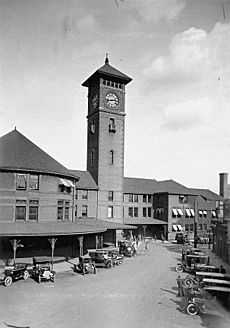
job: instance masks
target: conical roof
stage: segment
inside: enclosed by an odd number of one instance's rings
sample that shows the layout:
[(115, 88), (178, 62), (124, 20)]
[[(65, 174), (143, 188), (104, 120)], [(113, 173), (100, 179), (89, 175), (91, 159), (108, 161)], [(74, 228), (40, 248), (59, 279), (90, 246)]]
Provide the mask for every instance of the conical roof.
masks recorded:
[(15, 129), (7, 134), (0, 138), (0, 170), (21, 171), (30, 171), (69, 177), (77, 179), (76, 175), (74, 176), (70, 171), (57, 161), (41, 149), (28, 139), (25, 136)]
[(110, 77), (111, 77), (117, 81), (122, 83), (127, 84), (132, 81), (132, 78), (131, 78), (118, 70), (110, 65), (109, 62), (108, 57), (106, 57), (105, 64), (96, 71), (83, 83), (82, 82), (82, 86), (88, 87), (100, 77), (105, 77), (103, 78)]

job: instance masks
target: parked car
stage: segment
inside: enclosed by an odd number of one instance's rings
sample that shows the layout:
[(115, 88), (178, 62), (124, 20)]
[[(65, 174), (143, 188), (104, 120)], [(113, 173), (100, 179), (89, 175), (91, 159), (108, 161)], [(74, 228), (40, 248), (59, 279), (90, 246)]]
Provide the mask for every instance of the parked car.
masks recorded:
[(89, 273), (97, 274), (96, 273), (96, 267), (95, 263), (92, 259), (90, 255), (86, 254), (84, 255), (79, 257), (79, 263), (80, 264), (76, 265), (76, 272), (82, 273), (83, 275)]
[(209, 269), (209, 265), (210, 257), (201, 252), (198, 254), (199, 253), (185, 255), (181, 262), (176, 264), (176, 270), (179, 274), (180, 273), (184, 271), (192, 273), (194, 273), (197, 271), (206, 271), (206, 266), (208, 270)]
[(123, 256), (131, 257), (135, 255), (136, 254), (136, 250), (132, 242), (128, 240), (122, 240), (118, 242), (119, 252), (119, 253), (125, 255)]
[(105, 247), (101, 249), (108, 251), (108, 255), (111, 257), (113, 264), (114, 265), (118, 265), (122, 264), (124, 259), (124, 255), (119, 253), (119, 249), (116, 247), (108, 246), (110, 247)]
[(40, 283), (43, 281), (50, 281), (54, 282), (55, 281), (56, 273), (51, 268), (51, 261), (49, 257), (34, 257), (33, 260), (33, 277), (36, 281)]
[(111, 268), (114, 264), (114, 263), (110, 254), (109, 255), (109, 250), (101, 249), (88, 249), (88, 255), (93, 259), (91, 260), (95, 263), (96, 267), (102, 267)]
[(0, 281), (5, 285), (3, 286), (9, 287), (12, 283), (14, 281), (21, 279), (27, 280), (30, 276), (30, 275), (27, 268), (27, 264), (23, 263), (16, 263), (16, 264), (9, 266), (5, 266), (4, 271), (1, 276), (0, 279)]

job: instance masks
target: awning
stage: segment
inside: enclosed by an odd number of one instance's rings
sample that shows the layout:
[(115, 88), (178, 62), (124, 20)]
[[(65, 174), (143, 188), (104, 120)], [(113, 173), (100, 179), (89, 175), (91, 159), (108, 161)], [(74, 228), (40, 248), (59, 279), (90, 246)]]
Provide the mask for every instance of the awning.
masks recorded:
[(60, 178), (59, 181), (60, 184), (65, 186), (68, 187), (75, 187), (73, 183), (72, 182), (72, 181), (65, 179)]
[(172, 225), (172, 229), (173, 231), (177, 231), (177, 226), (176, 225)]
[(195, 216), (195, 212), (194, 209), (190, 209), (191, 215), (193, 218)]
[(186, 214), (189, 218), (191, 215), (190, 210), (189, 209), (185, 209)]
[(101, 226), (87, 224), (83, 222), (74, 222), (76, 223), (68, 222), (13, 222), (11, 223), (0, 223), (0, 236), (9, 236), (7, 237), (16, 236), (20, 237), (27, 236), (47, 236), (70, 235), (79, 235), (96, 233), (105, 232), (107, 229), (101, 225)]
[(177, 225), (177, 227), (178, 231), (182, 231), (183, 229), (181, 225)]
[(212, 217), (216, 217), (216, 212), (214, 211), (212, 211)]
[(203, 213), (205, 215), (207, 215), (207, 211), (204, 210)]
[(179, 209), (181, 208), (177, 209), (179, 215), (182, 216), (183, 216), (183, 213), (181, 209)]
[(178, 214), (177, 209), (172, 209), (172, 212), (174, 216), (177, 216)]
[(203, 211), (199, 210), (199, 215), (203, 216), (201, 215), (203, 215)]

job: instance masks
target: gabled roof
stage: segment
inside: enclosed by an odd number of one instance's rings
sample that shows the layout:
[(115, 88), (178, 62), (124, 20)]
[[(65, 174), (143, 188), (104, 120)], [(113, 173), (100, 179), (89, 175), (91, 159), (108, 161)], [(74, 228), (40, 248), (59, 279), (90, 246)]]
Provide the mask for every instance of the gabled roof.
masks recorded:
[(15, 129), (7, 134), (0, 138), (0, 170), (21, 171), (31, 172), (35, 172), (60, 176), (75, 178), (77, 181), (77, 177), (72, 175), (69, 170), (41, 149), (28, 139), (25, 136)]
[(218, 200), (223, 201), (224, 199), (223, 197), (207, 189), (190, 188), (188, 189), (193, 193), (202, 197), (206, 200)]
[(148, 194), (160, 193), (179, 194), (192, 194), (190, 190), (189, 189), (173, 180), (158, 181), (154, 179), (129, 178), (125, 177), (124, 180), (124, 192), (127, 193)]
[(97, 190), (98, 188), (97, 184), (96, 183), (88, 171), (73, 170), (69, 170), (72, 175), (75, 175), (80, 178), (78, 182), (76, 183), (76, 187), (80, 189), (92, 189)]
[(125, 84), (127, 84), (133, 80), (128, 76), (118, 70), (110, 65), (109, 62), (108, 58), (106, 58), (105, 63), (104, 65), (97, 70), (83, 83), (82, 82), (82, 86), (88, 87), (100, 77), (110, 77), (114, 78), (118, 81), (120, 81)]

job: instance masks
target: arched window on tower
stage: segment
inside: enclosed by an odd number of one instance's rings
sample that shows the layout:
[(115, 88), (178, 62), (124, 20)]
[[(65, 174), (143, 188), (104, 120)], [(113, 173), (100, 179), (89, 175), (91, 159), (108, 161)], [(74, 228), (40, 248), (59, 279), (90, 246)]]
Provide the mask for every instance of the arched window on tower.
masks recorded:
[(109, 157), (109, 162), (111, 165), (114, 164), (114, 151), (112, 150), (111, 149), (109, 153), (110, 159)]

